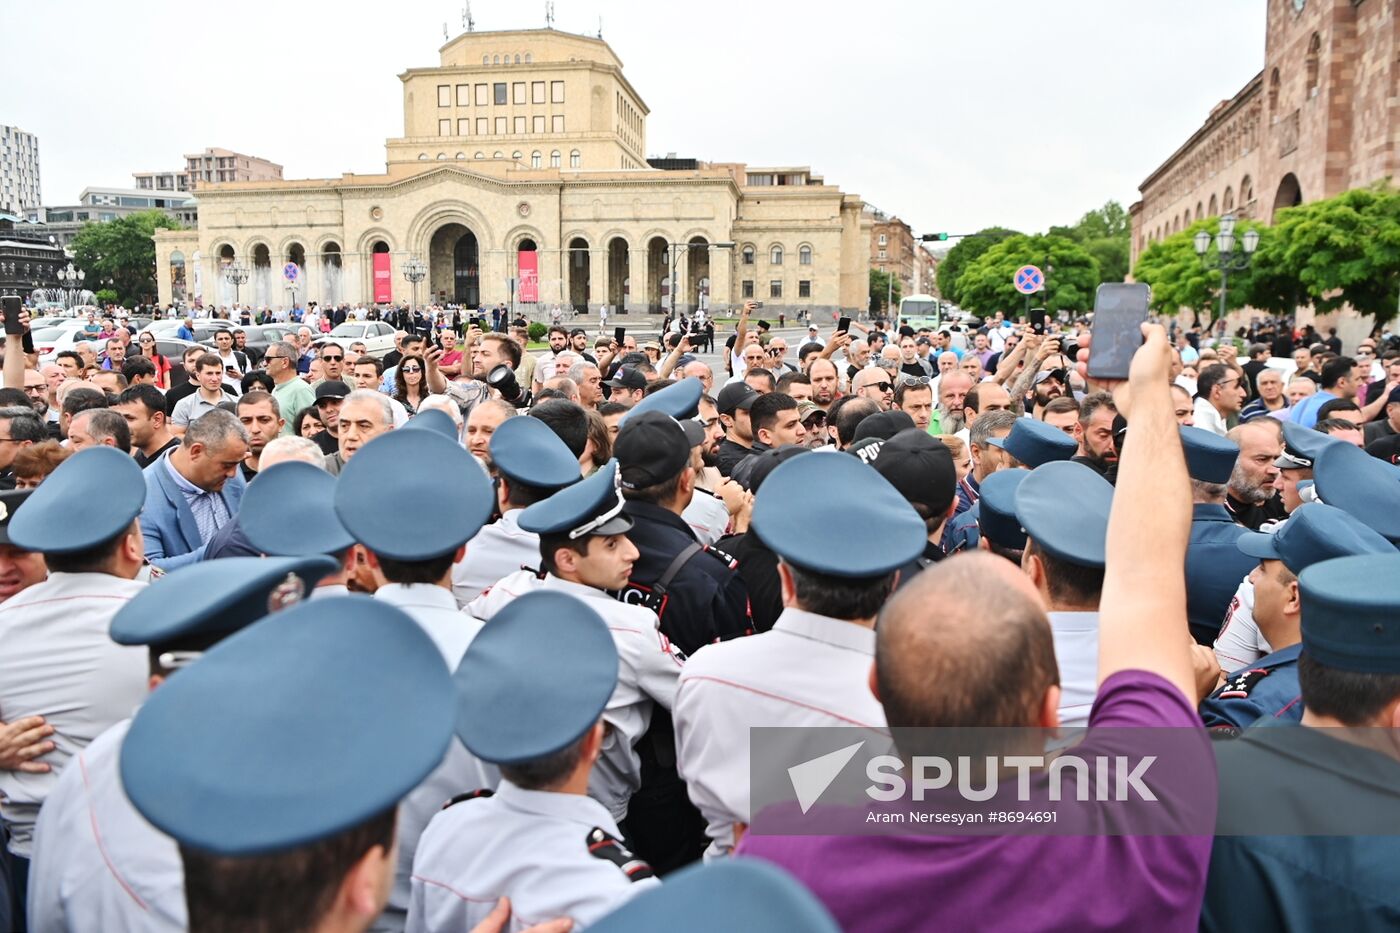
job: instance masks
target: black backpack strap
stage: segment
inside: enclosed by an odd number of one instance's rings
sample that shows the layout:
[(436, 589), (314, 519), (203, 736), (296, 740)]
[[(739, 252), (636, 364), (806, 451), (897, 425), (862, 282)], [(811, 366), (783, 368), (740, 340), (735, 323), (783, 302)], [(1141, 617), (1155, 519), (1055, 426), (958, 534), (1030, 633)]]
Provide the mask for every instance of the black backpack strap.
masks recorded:
[(670, 584), (683, 567), (696, 555), (704, 550), (703, 546), (697, 542), (692, 542), (677, 554), (651, 588), (658, 598), (664, 597)]

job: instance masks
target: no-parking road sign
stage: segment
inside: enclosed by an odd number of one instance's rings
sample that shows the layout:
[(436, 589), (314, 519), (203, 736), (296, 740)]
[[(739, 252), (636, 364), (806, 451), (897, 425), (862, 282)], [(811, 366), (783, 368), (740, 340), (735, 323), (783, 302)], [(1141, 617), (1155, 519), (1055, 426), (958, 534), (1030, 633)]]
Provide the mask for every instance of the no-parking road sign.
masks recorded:
[(1013, 276), (1013, 282), (1016, 289), (1023, 294), (1029, 295), (1040, 291), (1044, 286), (1044, 277), (1042, 271), (1034, 265), (1025, 265), (1018, 269)]

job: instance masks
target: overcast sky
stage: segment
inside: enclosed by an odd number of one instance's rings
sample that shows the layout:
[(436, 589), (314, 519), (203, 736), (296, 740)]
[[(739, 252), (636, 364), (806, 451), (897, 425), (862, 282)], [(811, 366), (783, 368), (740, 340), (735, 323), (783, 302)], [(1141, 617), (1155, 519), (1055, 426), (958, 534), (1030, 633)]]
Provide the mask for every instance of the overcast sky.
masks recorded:
[[(1109, 199), (1132, 203), (1139, 183), (1202, 123), (1213, 105), (1234, 93), (1263, 66), (1265, 15), (1263, 0), (1178, 0), (1166, 4), (1113, 0), (924, 0), (863, 5), (721, 0), (687, 3), (556, 0), (556, 29), (591, 34), (601, 29), (650, 110), (648, 153), (775, 165), (805, 164), (839, 188), (906, 219), (919, 232), (969, 232), (994, 223), (1032, 231), (1068, 222)], [(403, 0), (375, 5), (257, 0), (226, 4), (91, 1), (10, 3), (4, 18), (10, 77), (0, 95), (0, 120), (40, 136), (43, 197), (46, 204), (73, 203), (86, 185), (130, 186), (132, 171), (179, 169), (183, 154), (218, 145), (282, 162), (290, 179), (383, 171), (385, 138), (402, 134), (401, 70), (436, 65), (445, 21), (454, 36), (461, 31), (461, 0)], [(544, 26), (544, 1), (477, 0), (472, 5), (477, 31)]]

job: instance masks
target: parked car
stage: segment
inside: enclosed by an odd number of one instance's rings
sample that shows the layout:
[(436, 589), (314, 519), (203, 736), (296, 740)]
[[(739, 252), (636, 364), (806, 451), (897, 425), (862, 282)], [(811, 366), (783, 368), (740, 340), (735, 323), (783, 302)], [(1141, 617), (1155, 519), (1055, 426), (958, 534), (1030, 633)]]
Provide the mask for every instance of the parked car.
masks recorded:
[(394, 328), (387, 323), (376, 321), (348, 321), (334, 328), (328, 335), (323, 335), (312, 342), (315, 346), (332, 339), (348, 349), (349, 345), (354, 342), (363, 342), (370, 356), (382, 357), (395, 349)]
[(64, 325), (39, 328), (30, 328), (35, 348), (41, 364), (53, 362), (57, 352), (74, 349), (77, 343), (86, 340), (92, 343), (95, 349), (100, 349), (96, 341), (86, 335), (82, 328), (82, 322), (69, 321)]
[[(193, 329), (195, 336), (195, 342), (212, 344), (213, 335), (218, 330), (226, 327), (231, 329), (231, 323), (224, 321), (216, 321), (205, 319), (196, 319), (193, 323)], [(155, 334), (158, 338), (175, 337), (183, 324), (183, 319), (163, 319), (152, 322), (143, 328), (141, 332), (149, 332)]]
[[(292, 341), (299, 325), (291, 324), (269, 324), (267, 325), (239, 325), (235, 328), (243, 331), (247, 337), (246, 346), (258, 360), (262, 359), (271, 345), (284, 340)], [(212, 333), (208, 342), (212, 346)]]

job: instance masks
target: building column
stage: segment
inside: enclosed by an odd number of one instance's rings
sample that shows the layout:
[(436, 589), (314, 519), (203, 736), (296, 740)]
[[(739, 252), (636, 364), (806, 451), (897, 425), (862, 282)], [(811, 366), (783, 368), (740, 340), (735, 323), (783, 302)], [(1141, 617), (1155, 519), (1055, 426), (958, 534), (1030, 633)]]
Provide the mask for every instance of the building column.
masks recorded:
[(608, 299), (609, 252), (606, 244), (590, 244), (589, 256), (589, 293), (587, 307), (588, 314), (597, 311)]
[(646, 313), (649, 296), (651, 291), (650, 270), (648, 249), (645, 243), (640, 250), (628, 250), (630, 286), (626, 310), (630, 313)]
[(737, 244), (734, 249), (710, 249), (710, 317), (722, 312), (728, 312), (738, 299), (733, 293), (733, 280), (732, 271), (738, 248)]

